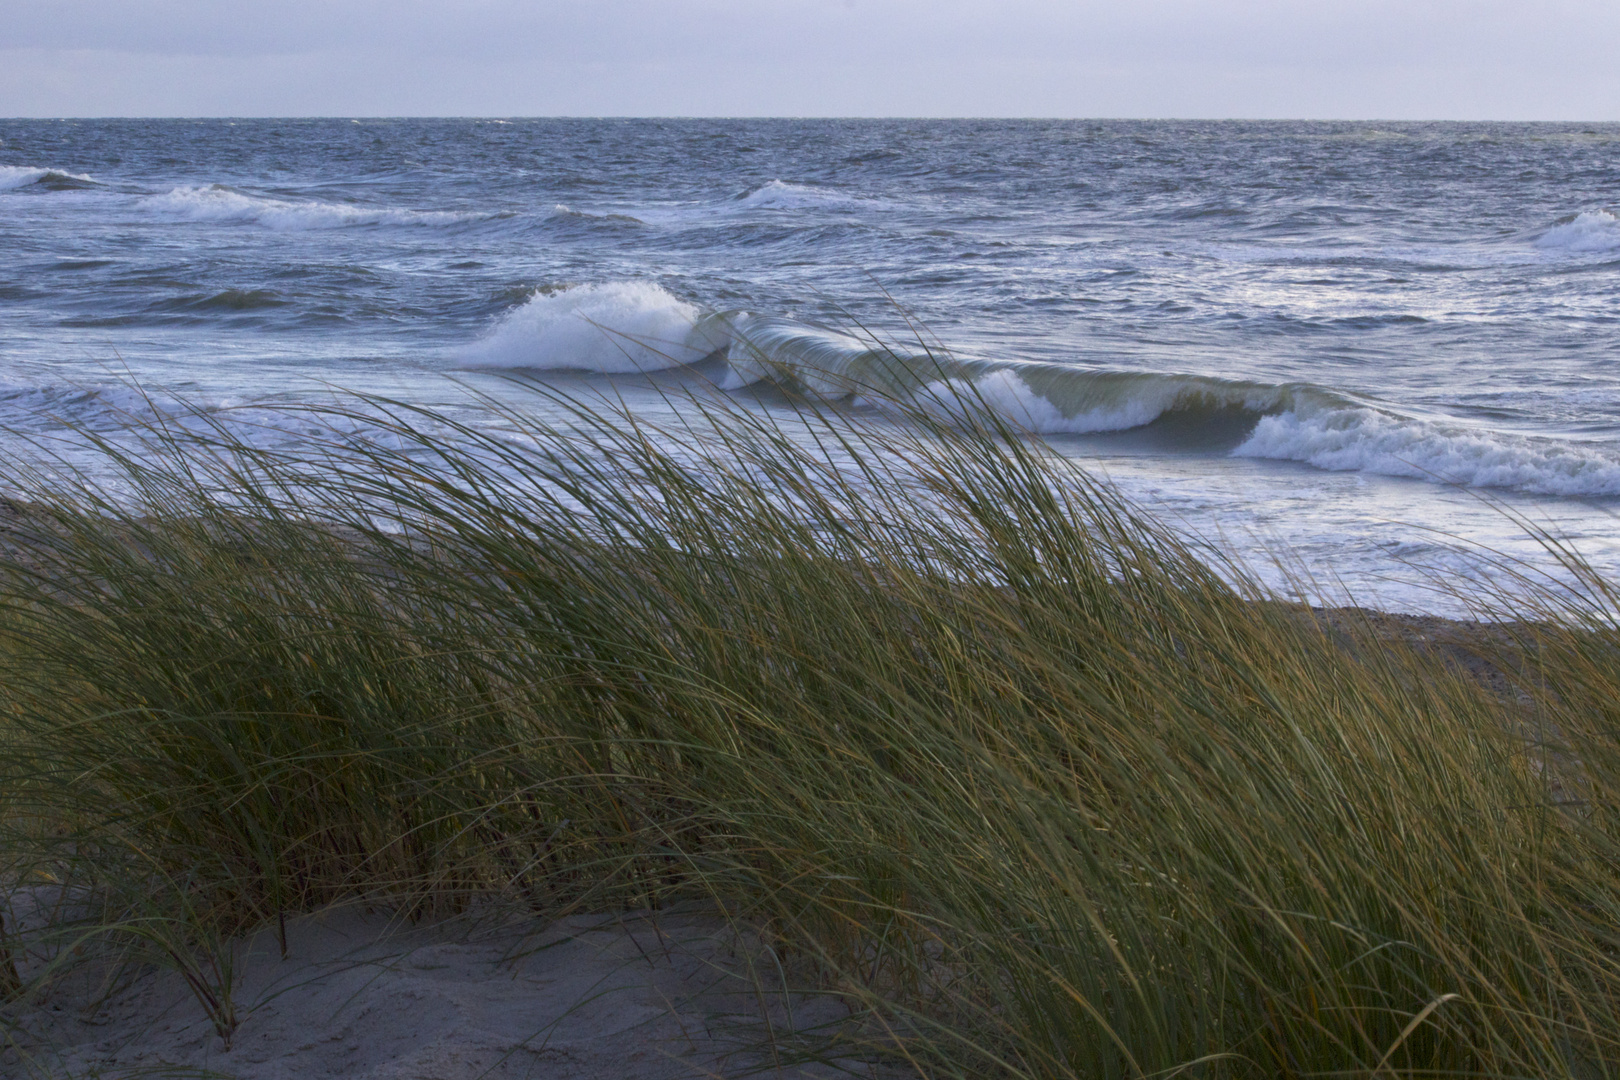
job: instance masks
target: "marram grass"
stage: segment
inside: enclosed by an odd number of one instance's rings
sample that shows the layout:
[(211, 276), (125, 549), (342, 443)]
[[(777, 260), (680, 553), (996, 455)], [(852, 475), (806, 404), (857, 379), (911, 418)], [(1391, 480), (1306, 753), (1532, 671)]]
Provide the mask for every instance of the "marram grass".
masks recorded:
[(1268, 597), (1237, 565), (1210, 566), (1100, 483), (990, 422), (862, 424), (811, 415), (790, 433), (744, 408), (690, 400), (682, 429), (655, 431), (621, 410), (575, 402), (566, 424), (512, 416), (499, 439), (418, 410), (363, 401), (306, 416), (326, 432), (298, 462), (254, 449), (221, 425), (203, 436), (160, 431), (140, 455), (103, 448), (121, 478), (116, 494), (80, 478), (15, 475), (0, 564), (0, 990), (22, 1011), (84, 963), (157, 958), (180, 968), (225, 1039), (234, 1027), (228, 940), (300, 910), (359, 901), (423, 918), (497, 900), (545, 914), (705, 902), (768, 933), (808, 991), (840, 996), (851, 1023), (801, 1051), (936, 1077), (1612, 1076), (1620, 1073), (1620, 644), (1612, 586), (1590, 574), (1579, 598), (1544, 590), (1495, 636), (1513, 684), (1505, 694), (1354, 622), (1334, 629)]

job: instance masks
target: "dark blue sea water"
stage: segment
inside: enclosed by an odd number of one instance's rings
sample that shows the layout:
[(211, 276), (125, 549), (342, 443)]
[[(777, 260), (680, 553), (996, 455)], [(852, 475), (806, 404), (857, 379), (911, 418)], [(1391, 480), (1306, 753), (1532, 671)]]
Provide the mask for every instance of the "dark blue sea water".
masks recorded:
[[(317, 398), (334, 385), (454, 406), (478, 423), (452, 378), (518, 399), (502, 375), (522, 372), (573, 393), (613, 386), (654, 411), (671, 405), (643, 388), (724, 347), (733, 359), (703, 368), (734, 391), (784, 371), (835, 399), (876, 378), (913, 393), (931, 381), (957, 381), (1177, 523), (1251, 555), (1286, 548), (1300, 569), (1383, 606), (1446, 610), (1406, 563), (1464, 573), (1471, 543), (1538, 559), (1501, 508), (1554, 524), (1608, 569), (1620, 560), (1620, 125), (1024, 121), (368, 120), (0, 121), (0, 422), (10, 454), (70, 423), (111, 432), (144, 407), (130, 380), (212, 407)], [(848, 330), (861, 323), (904, 345), (913, 338), (902, 309), (951, 351), (946, 367), (880, 373)]]

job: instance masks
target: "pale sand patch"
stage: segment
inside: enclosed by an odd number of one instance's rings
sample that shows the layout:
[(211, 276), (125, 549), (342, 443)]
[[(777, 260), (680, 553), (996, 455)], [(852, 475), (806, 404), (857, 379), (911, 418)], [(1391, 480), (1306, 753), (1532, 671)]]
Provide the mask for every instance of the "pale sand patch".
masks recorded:
[[(847, 1009), (829, 996), (784, 993), (784, 971), (755, 937), (709, 915), (575, 916), (548, 924), (459, 922), (404, 929), (380, 916), (333, 912), (288, 922), (289, 957), (283, 961), (274, 931), (237, 946), (234, 997), (241, 1020), (228, 1050), (177, 971), (147, 971), (97, 1005), (88, 982), (60, 987), (43, 1000), (6, 1008), (15, 1042), (0, 1059), (3, 1077), (130, 1077), (219, 1075), (248, 1080), (453, 1080), (530, 1078), (640, 1080), (756, 1075), (798, 1077), (849, 1076), (851, 1071), (772, 1060), (771, 1040), (785, 1049), (794, 1030), (813, 1039), (847, 1020)], [(884, 1075), (846, 1060), (855, 1075)]]

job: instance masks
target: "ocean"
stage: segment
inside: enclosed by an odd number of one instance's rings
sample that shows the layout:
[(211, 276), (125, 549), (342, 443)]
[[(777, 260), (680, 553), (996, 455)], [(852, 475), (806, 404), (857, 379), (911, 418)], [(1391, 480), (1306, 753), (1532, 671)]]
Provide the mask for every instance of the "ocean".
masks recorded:
[[(874, 423), (901, 422), (858, 390), (874, 381), (899, 394), (963, 386), (1175, 528), (1237, 554), (1282, 589), (1307, 577), (1323, 599), (1409, 611), (1459, 613), (1449, 586), (1488, 576), (1481, 553), (1558, 574), (1526, 523), (1563, 536), (1603, 572), (1620, 573), (1620, 124), (921, 120), (322, 119), (318, 120), (0, 120), (0, 452), (17, 461), (45, 452), (97, 469), (84, 435), (109, 439), (176, 404), (251, 424), (255, 438), (297, 445), (299, 418), (281, 407), (353, 390), (442, 409), (465, 424), (500, 426), (503, 408), (558, 409), (524, 382), (572, 396), (608, 393), (655, 418), (680, 412), (683, 390), (729, 395), (742, 408), (786, 412), (794, 406), (770, 385), (785, 378)], [(874, 334), (898, 359), (870, 350)]]

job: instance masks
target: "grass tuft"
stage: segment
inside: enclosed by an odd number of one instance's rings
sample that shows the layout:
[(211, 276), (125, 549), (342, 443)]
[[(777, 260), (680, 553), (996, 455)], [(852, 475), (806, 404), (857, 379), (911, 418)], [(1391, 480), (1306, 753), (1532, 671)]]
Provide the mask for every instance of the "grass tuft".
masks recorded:
[(257, 448), (221, 424), (157, 429), (140, 454), (101, 444), (118, 484), (17, 473), (0, 556), (0, 874), (9, 901), (0, 929), (0, 991), (24, 1009), (77, 969), (156, 961), (180, 968), (224, 1040), (234, 1028), (229, 941), (297, 913), (348, 901), (430, 918), (498, 898), (545, 916), (705, 902), (757, 929), (776, 982), (840, 998), (849, 1024), (781, 1054), (859, 1055), (938, 1077), (1608, 1076), (1620, 1072), (1619, 662), (1614, 585), (1588, 573), (1580, 595), (1546, 588), (1479, 638), (1506, 691), (1352, 616), (1331, 623), (1271, 598), (1239, 565), (1210, 565), (1106, 486), (986, 417), (871, 423), (809, 411), (795, 422), (696, 397), (663, 429), (610, 404), (552, 399), (553, 423), (512, 410), (500, 435), (399, 403), (363, 400), (303, 413), (320, 434), (296, 459)]

